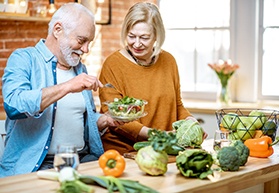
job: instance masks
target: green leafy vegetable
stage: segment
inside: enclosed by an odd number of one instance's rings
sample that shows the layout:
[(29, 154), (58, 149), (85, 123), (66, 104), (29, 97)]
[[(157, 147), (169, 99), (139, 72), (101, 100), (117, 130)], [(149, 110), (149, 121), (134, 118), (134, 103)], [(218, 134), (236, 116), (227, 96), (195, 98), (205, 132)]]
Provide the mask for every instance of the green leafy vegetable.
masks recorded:
[(89, 186), (82, 182), (78, 180), (73, 180), (75, 181), (66, 181), (62, 182), (60, 187), (57, 191), (57, 193), (93, 193), (95, 191), (94, 188)]
[(187, 149), (186, 151), (180, 152), (178, 156), (176, 156), (176, 165), (181, 174), (186, 177), (200, 178), (201, 179), (207, 178), (207, 176), (213, 174), (213, 172), (211, 169), (211, 167), (213, 163), (213, 159), (211, 155), (207, 152), (201, 149)]
[(116, 105), (130, 105), (128, 104), (142, 105), (144, 104), (144, 100), (138, 99), (131, 97), (125, 96), (125, 97), (120, 99), (116, 98), (114, 100), (113, 104)]
[(58, 181), (60, 182), (60, 188), (56, 191), (59, 193), (93, 193), (95, 189), (90, 185), (97, 185), (104, 188), (108, 189), (108, 193), (112, 193), (117, 191), (121, 193), (138, 193), (142, 192), (147, 193), (158, 193), (157, 191), (136, 181), (118, 178), (110, 176), (98, 176), (100, 177), (79, 174), (75, 169), (68, 167), (62, 169), (59, 173), (52, 171), (38, 171), (37, 174), (39, 178)]
[[(169, 155), (179, 155), (177, 154), (181, 151), (183, 151), (186, 149), (181, 147), (176, 144), (174, 144), (172, 145), (165, 148), (165, 152)], [(151, 145), (151, 141), (139, 141), (141, 142), (136, 142), (133, 146), (136, 151), (138, 151), (142, 148), (147, 147), (145, 146), (149, 146)]]
[(180, 120), (173, 123), (172, 126), (176, 131), (177, 145), (181, 146), (182, 147), (187, 147), (200, 148), (203, 141), (203, 130), (199, 123), (190, 119), (186, 120)]
[(94, 185), (98, 185), (109, 190), (107, 191), (110, 193), (117, 191), (118, 191), (121, 193), (141, 193), (139, 192), (146, 193), (158, 193), (157, 191), (140, 183), (136, 181), (126, 179), (122, 179), (111, 176), (101, 176), (97, 177), (93, 176), (80, 176), (80, 181), (85, 182), (83, 183)]
[(177, 143), (176, 134), (171, 132), (167, 133), (166, 131), (163, 131), (155, 129), (150, 129), (148, 132), (148, 137), (149, 135), (148, 141), (152, 142), (151, 143), (151, 145), (155, 151), (164, 151), (168, 148), (171, 148), (172, 145), (176, 145)]

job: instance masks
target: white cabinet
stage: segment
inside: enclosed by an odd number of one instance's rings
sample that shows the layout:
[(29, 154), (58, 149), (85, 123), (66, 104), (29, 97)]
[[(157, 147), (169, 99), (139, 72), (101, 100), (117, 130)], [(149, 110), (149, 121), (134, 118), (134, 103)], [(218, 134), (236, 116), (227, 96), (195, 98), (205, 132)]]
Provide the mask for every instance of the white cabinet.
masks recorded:
[(214, 137), (215, 130), (220, 128), (218, 128), (217, 120), (215, 114), (210, 114), (196, 113), (192, 113), (193, 116), (197, 119), (203, 121), (203, 123), (201, 123), (201, 125), (205, 132), (207, 132), (208, 136), (207, 138), (209, 139)]

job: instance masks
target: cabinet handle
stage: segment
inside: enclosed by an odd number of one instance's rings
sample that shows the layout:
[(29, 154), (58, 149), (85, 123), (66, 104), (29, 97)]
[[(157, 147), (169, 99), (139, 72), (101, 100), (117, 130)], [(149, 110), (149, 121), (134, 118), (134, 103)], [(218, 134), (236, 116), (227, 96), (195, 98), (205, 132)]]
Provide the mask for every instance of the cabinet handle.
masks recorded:
[(199, 123), (200, 124), (204, 124), (206, 122), (201, 118), (197, 118), (197, 120)]

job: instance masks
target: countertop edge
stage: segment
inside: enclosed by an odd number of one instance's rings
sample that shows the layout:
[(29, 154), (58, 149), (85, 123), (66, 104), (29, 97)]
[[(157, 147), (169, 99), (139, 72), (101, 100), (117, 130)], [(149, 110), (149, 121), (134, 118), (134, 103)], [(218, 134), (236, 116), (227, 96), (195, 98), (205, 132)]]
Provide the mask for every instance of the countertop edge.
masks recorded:
[(183, 101), (184, 107), (188, 109), (190, 112), (191, 113), (213, 114), (215, 114), (216, 111), (220, 109), (233, 108), (239, 108), (258, 109), (262, 109), (279, 110), (279, 102), (275, 101), (266, 101), (252, 102), (254, 103), (248, 102), (233, 102), (227, 105), (223, 105), (216, 103), (218, 102), (210, 101), (192, 100), (184, 99)]

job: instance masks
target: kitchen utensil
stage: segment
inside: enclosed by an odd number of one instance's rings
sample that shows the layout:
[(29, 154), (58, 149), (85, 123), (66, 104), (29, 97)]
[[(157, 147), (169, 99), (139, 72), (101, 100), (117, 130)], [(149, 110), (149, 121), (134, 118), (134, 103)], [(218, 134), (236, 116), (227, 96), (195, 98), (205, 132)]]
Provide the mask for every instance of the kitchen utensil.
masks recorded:
[(116, 89), (111, 83), (107, 83), (103, 86), (107, 88), (112, 88)]

